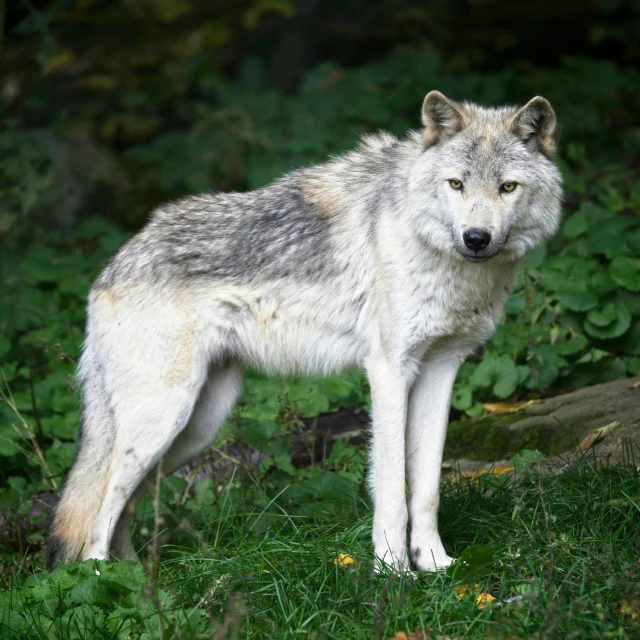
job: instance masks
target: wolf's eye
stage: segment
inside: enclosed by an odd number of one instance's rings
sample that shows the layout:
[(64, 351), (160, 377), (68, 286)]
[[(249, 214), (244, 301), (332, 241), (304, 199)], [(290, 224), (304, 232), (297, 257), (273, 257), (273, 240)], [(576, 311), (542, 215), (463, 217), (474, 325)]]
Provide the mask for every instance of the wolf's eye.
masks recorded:
[(502, 184), (500, 188), (501, 191), (509, 193), (514, 191), (516, 188), (518, 183), (514, 182), (511, 182), (507, 181)]
[(462, 190), (463, 186), (462, 182), (460, 180), (452, 179), (448, 181), (452, 189), (457, 190)]

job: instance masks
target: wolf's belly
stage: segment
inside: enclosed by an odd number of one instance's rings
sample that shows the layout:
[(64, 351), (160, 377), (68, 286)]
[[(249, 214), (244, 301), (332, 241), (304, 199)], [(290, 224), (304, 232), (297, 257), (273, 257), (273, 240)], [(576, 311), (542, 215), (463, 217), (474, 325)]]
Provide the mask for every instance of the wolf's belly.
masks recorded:
[(365, 301), (360, 296), (344, 296), (327, 286), (288, 286), (282, 283), (270, 283), (259, 288), (226, 288), (223, 295), (219, 290), (209, 302), (206, 322), (211, 333), (211, 345), (223, 340), (226, 353), (250, 365), (265, 369), (270, 372), (289, 373), (326, 374), (361, 364), (368, 351), (369, 324), (366, 319)]
[(238, 354), (242, 360), (248, 364), (273, 372), (289, 374), (328, 374), (361, 364), (366, 352), (365, 344), (352, 333), (341, 333), (329, 328), (306, 324), (302, 322), (273, 320), (270, 324), (254, 326), (253, 330), (249, 329), (245, 338), (239, 345)]

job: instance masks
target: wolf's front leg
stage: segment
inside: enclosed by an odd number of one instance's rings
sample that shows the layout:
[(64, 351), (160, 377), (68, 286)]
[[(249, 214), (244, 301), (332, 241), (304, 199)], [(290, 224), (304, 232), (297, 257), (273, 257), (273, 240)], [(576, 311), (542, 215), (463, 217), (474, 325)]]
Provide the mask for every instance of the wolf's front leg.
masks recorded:
[(427, 360), (410, 394), (407, 441), (407, 458), (410, 496), (409, 507), (411, 522), (411, 557), (416, 567), (421, 570), (434, 571), (448, 566), (453, 560), (447, 554), (441, 541), (438, 529), (439, 486), (443, 451), (447, 428), (452, 389), (456, 374), (462, 359), (457, 353), (449, 354), (438, 353)]
[(373, 440), (370, 479), (374, 503), (373, 542), (376, 558), (400, 571), (408, 569), (408, 562), (406, 544), (407, 509), (405, 487), (405, 437), (408, 391), (408, 385), (402, 373), (384, 357), (370, 359), (367, 370), (371, 388), (373, 418), (372, 423)]

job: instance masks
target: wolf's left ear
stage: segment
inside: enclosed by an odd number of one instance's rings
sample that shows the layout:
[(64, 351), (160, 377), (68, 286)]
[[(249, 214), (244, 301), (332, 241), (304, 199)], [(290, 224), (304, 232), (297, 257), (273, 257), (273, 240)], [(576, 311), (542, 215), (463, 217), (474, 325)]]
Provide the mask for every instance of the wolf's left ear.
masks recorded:
[(427, 94), (423, 103), (422, 112), (422, 122), (425, 127), (425, 146), (429, 147), (435, 144), (441, 140), (446, 140), (464, 129), (467, 123), (461, 106), (445, 97), (441, 92), (433, 90)]
[(550, 104), (545, 98), (537, 96), (516, 112), (511, 121), (510, 130), (524, 142), (531, 151), (538, 151), (550, 159), (554, 157), (556, 150), (556, 117), (553, 109)]

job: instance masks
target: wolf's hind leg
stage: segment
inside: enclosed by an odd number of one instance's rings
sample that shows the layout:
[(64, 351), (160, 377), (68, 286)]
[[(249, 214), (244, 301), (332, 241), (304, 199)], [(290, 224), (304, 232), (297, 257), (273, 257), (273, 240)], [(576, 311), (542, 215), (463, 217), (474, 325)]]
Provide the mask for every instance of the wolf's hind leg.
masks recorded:
[[(207, 381), (200, 392), (195, 408), (186, 427), (176, 438), (163, 457), (160, 470), (163, 475), (171, 475), (213, 442), (239, 395), (242, 383), (242, 370), (238, 364), (213, 369), (209, 374)], [(136, 555), (131, 542), (131, 522), (137, 503), (149, 490), (153, 490), (156, 481), (157, 471), (156, 466), (140, 484), (128, 502), (118, 521), (114, 535), (111, 549), (114, 556), (121, 559), (135, 559)]]
[(102, 366), (89, 345), (85, 349), (80, 360), (80, 377), (83, 381), (82, 406), (82, 416), (78, 449), (73, 465), (66, 479), (60, 500), (55, 512), (47, 544), (48, 549), (47, 566), (52, 569), (58, 562), (74, 561), (79, 558), (90, 540), (94, 523), (108, 478), (109, 467), (116, 434), (115, 418), (105, 384)]
[(204, 368), (202, 372), (194, 372), (179, 384), (164, 383), (159, 377), (145, 379), (137, 375), (119, 381), (118, 389), (112, 394), (116, 425), (116, 435), (103, 500), (93, 526), (93, 535), (88, 546), (83, 550), (82, 558), (107, 558), (111, 538), (118, 520), (126, 504), (140, 483), (165, 453), (178, 435), (185, 427), (190, 417), (206, 375)]

